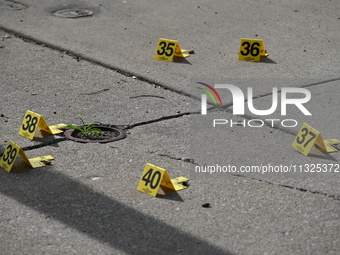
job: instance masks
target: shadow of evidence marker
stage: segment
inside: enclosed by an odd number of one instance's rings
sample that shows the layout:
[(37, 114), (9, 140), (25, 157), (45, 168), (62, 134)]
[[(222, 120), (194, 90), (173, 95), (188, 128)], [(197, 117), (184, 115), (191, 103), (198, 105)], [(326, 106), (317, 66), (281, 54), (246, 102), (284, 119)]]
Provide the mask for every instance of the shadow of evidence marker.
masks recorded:
[(179, 249), (183, 248), (185, 250), (180, 254), (198, 254), (231, 255), (231, 253), (215, 246), (207, 242), (169, 225), (150, 216), (144, 214), (124, 204), (109, 197), (94, 191), (85, 185), (78, 182), (62, 174), (53, 171), (53, 166), (48, 166), (42, 171), (29, 169), (8, 173), (1, 168), (0, 175), (1, 184), (0, 187), (0, 192), (4, 195), (16, 200), (25, 206), (29, 207), (85, 234), (94, 239), (130, 254), (174, 254)]

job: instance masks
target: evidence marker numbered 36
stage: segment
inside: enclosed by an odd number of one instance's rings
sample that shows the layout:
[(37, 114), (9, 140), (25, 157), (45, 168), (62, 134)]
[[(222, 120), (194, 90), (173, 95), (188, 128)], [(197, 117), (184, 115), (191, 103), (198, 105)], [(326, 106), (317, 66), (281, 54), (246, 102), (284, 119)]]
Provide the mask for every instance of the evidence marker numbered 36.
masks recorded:
[(263, 57), (267, 57), (269, 55), (266, 51), (265, 49), (263, 40), (259, 39), (252, 39), (242, 38), (240, 41), (240, 47), (238, 56), (238, 60), (249, 61), (260, 61), (262, 56)]

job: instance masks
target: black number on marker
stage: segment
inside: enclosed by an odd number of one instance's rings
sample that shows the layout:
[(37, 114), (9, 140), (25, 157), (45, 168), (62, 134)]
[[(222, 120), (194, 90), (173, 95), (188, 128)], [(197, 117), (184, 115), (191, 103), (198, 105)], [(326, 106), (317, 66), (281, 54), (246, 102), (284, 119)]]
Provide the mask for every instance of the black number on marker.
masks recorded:
[[(161, 173), (159, 171), (155, 171), (153, 174), (153, 169), (149, 169), (146, 174), (142, 177), (142, 180), (145, 181), (145, 186), (149, 186), (147, 185), (150, 184), (150, 188), (153, 189), (157, 188), (161, 179)], [(156, 180), (154, 179), (157, 178)]]
[(32, 119), (32, 115), (28, 114), (27, 114), (25, 118), (27, 121), (26, 120), (26, 125), (24, 124), (22, 125), (22, 129), (25, 131), (29, 130), (28, 131), (29, 133), (33, 133), (35, 131), (37, 123), (38, 123), (38, 119), (37, 117), (33, 117)]
[(298, 144), (303, 144), (305, 142), (307, 134), (308, 136), (308, 133), (311, 137), (310, 139), (306, 141), (306, 143), (302, 146), (305, 147), (312, 141), (312, 140), (316, 138), (316, 134), (311, 131), (307, 131), (309, 130), (306, 128), (304, 128), (300, 131), (302, 132), (301, 137), (302, 138), (298, 137), (297, 136), (297, 140), (296, 140)]
[(257, 42), (252, 43), (254, 44), (249, 44), (251, 43), (246, 41), (241, 44), (241, 46), (243, 46), (245, 51), (240, 51), (241, 55), (246, 56), (250, 54), (251, 56), (255, 57), (259, 55), (260, 53), (260, 48), (259, 50), (260, 44)]
[(169, 57), (173, 55), (174, 51), (175, 50), (171, 47), (175, 46), (175, 43), (173, 43), (169, 42), (168, 45), (165, 41), (161, 41), (159, 44), (161, 47), (162, 45), (161, 50), (157, 50), (157, 54), (160, 55), (164, 55), (164, 54)]
[(17, 150), (15, 147), (14, 149), (12, 145), (9, 145), (7, 148), (6, 154), (5, 152), (3, 156), (3, 161), (6, 162), (7, 160), (7, 164), (10, 165), (12, 164), (17, 154)]

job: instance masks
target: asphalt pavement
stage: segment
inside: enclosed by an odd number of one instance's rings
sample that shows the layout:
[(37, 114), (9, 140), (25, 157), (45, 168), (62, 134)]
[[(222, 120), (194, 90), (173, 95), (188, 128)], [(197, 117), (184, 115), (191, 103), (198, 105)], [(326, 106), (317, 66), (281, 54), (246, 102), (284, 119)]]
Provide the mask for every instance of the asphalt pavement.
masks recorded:
[[(0, 167), (0, 254), (293, 254), (340, 254), (340, 208), (340, 152), (329, 153), (319, 148), (323, 139), (339, 139), (340, 52), (340, 2), (335, 0), (263, 1), (178, 1), (130, 0), (74, 1), (0, 0), (0, 155), (11, 158), (7, 144), (11, 140), (23, 149), (29, 159), (49, 155), (54, 157), (52, 163), (40, 168), (31, 168), (18, 156), (10, 173)], [(52, 135), (37, 130), (33, 141), (17, 134), (27, 110), (40, 114), (50, 126), (59, 123), (81, 125), (81, 117), (87, 124), (95, 121), (125, 129), (126, 139), (108, 143), (80, 143), (68, 140), (62, 134)], [(188, 188), (175, 192), (160, 190), (156, 198), (136, 190), (147, 162), (166, 170), (171, 178), (182, 176), (190, 179)], [(262, 39), (269, 55), (258, 62), (237, 60), (241, 38)], [(177, 41), (182, 49), (195, 51), (186, 58), (176, 58), (171, 62), (154, 60), (159, 37)], [(93, 12), (90, 16), (74, 18), (56, 17), (55, 12), (81, 8), (83, 14)], [(318, 143), (319, 147), (313, 145), (306, 157), (291, 146), (295, 138), (305, 149), (309, 143)], [(234, 94), (215, 84), (232, 84), (243, 93)], [(203, 115), (202, 107), (204, 98), (207, 94), (207, 115)], [(298, 132), (305, 122), (314, 128)], [(254, 110), (274, 109), (269, 113), (260, 114)], [(218, 166), (234, 170), (217, 173)], [(243, 107), (245, 114), (234, 114)], [(216, 93), (202, 82), (216, 88)]]

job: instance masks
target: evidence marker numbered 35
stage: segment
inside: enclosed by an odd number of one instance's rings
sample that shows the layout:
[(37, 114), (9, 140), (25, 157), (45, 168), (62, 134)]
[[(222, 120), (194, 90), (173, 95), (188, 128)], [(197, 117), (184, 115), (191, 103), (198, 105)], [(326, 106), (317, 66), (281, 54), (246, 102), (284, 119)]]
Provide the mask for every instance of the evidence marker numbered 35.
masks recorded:
[(174, 57), (184, 58), (189, 57), (191, 52), (193, 52), (194, 51), (186, 50), (182, 50), (178, 41), (160, 38), (158, 42), (154, 56), (154, 59), (163, 61), (167, 61), (169, 62), (173, 61)]

